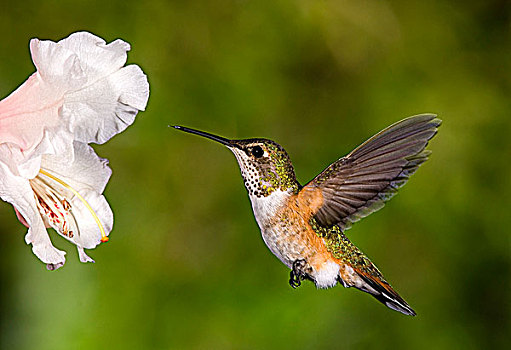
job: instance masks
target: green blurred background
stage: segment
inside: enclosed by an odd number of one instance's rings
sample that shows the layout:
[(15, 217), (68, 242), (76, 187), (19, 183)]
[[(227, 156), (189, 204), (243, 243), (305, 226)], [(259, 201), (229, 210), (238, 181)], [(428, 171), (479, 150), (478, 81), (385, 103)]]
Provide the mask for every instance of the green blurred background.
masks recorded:
[[(511, 3), (507, 1), (247, 1), (3, 1), (0, 13), (0, 96), (6, 96), (34, 71), (27, 46), (31, 38), (58, 40), (78, 30), (88, 30), (110, 41), (120, 37), (133, 45), (128, 60), (141, 66), (149, 78), (151, 93), (147, 111), (139, 114), (133, 126), (95, 150), (109, 160), (114, 173), (105, 193), (116, 215), (110, 242), (90, 252), (97, 264), (80, 264), (74, 247), (51, 231), (53, 243), (68, 252), (65, 267), (49, 273), (24, 242), (25, 229), (7, 203), (0, 204), (1, 349), (23, 349), (403, 349), (502, 348), (510, 345), (511, 209)], [(264, 246), (233, 155), (217, 144), (167, 128), (167, 124), (182, 124), (233, 138), (268, 137), (282, 144), (292, 156), (299, 180), (305, 184), (323, 168), (384, 127), (407, 116), (427, 112), (435, 112), (445, 121), (430, 147), (434, 155), (384, 209), (356, 224), (347, 235), (366, 252), (418, 314), (414, 319), (389, 310), (364, 293), (340, 287), (318, 291), (310, 282), (295, 290), (288, 286), (288, 270)]]

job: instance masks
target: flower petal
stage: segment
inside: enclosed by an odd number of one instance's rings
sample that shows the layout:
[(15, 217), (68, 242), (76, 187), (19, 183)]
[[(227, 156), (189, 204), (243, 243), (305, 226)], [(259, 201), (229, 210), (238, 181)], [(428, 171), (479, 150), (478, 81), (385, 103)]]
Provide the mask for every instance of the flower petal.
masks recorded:
[(17, 89), (6, 98), (0, 102), (0, 139), (4, 142), (8, 142), (18, 145), (22, 151), (30, 150), (41, 141), (45, 129), (57, 127), (61, 123), (59, 114), (64, 102), (64, 96), (66, 92), (76, 90), (88, 83), (86, 72), (82, 69), (80, 59), (74, 52), (57, 43), (35, 39), (29, 42), (33, 61), (38, 71), (33, 74)]
[(24, 83), (16, 90), (0, 102), (0, 139), (2, 143), (12, 143), (19, 146), (22, 151), (30, 150), (41, 141), (45, 128), (57, 127), (59, 118), (58, 113), (63, 103), (63, 96), (58, 94), (49, 86), (42, 81), (39, 75), (35, 73)]
[(13, 207), (15, 211), (16, 215), (16, 216), (21, 223), (26, 227), (29, 228), (29, 226), (27, 222), (26, 222), (24, 218), (18, 210), (14, 207)]
[(101, 239), (101, 231), (94, 217), (95, 214), (98, 218), (107, 236), (111, 230), (113, 225), (113, 214), (105, 198), (101, 195), (106, 185), (111, 174), (111, 171), (106, 160), (99, 158), (91, 147), (82, 143), (75, 142), (74, 147), (75, 153), (74, 158), (74, 162), (70, 164), (64, 162), (57, 156), (43, 156), (42, 169), (57, 177), (75, 190), (88, 203), (94, 214), (90, 211), (81, 199), (70, 190), (60, 185), (56, 185), (62, 195), (66, 197), (71, 204), (72, 212), (78, 227), (78, 232), (71, 237), (61, 235), (78, 246), (89, 249), (93, 248), (99, 244)]
[(125, 65), (127, 58), (127, 53), (130, 49), (130, 45), (122, 40), (118, 39), (108, 44), (101, 38), (88, 32), (76, 32), (56, 44), (72, 52), (78, 56), (80, 60), (80, 64), (87, 79), (87, 85), (113, 73)]
[(84, 263), (91, 262), (91, 263), (95, 263), (95, 261), (86, 254), (83, 248), (84, 247), (77, 246), (77, 248), (79, 256), (80, 261)]
[(49, 271), (53, 271), (63, 266), (64, 264), (64, 262), (58, 262), (60, 263), (52, 264), (47, 264), (47, 268)]
[[(79, 199), (73, 197), (71, 204), (74, 208), (73, 213), (76, 219), (79, 230), (79, 234), (70, 239), (75, 244), (84, 248), (92, 249), (101, 243), (101, 232), (97, 223), (94, 219), (90, 212)], [(81, 195), (88, 203), (98, 218), (107, 236), (108, 236), (113, 227), (113, 213), (105, 197), (94, 191), (90, 190), (88, 191), (82, 190)]]
[(87, 84), (88, 78), (85, 70), (79, 56), (74, 52), (63, 45), (47, 40), (42, 41), (38, 39), (32, 39), (30, 42), (30, 47), (32, 59), (37, 69), (37, 74), (39, 78), (54, 89), (52, 93), (57, 94), (61, 96), (68, 91), (80, 88), (82, 86)]
[[(120, 39), (108, 44), (102, 39), (90, 33), (83, 32), (73, 34), (57, 43), (46, 41), (33, 40), (31, 44), (33, 48), (34, 61), (41, 75), (52, 81), (59, 82), (59, 77), (67, 75), (73, 77), (72, 81), (80, 82), (67, 90), (62, 110), (62, 114), (65, 123), (69, 123), (70, 127), (74, 132), (77, 141), (103, 143), (132, 124), (139, 110), (144, 110), (149, 96), (149, 87), (146, 76), (138, 66), (132, 65), (123, 68), (127, 58), (127, 53), (130, 49), (130, 45)], [(68, 62), (69, 58), (60, 52), (72, 52), (79, 60), (79, 64)], [(67, 71), (60, 68), (67, 65)], [(44, 65), (38, 61), (49, 62)]]
[(73, 145), (74, 153), (73, 157), (74, 161), (70, 163), (68, 157), (63, 157), (59, 155), (45, 155), (41, 164), (42, 168), (47, 169), (53, 174), (60, 178), (74, 188), (79, 192), (84, 189), (93, 189), (99, 193), (103, 192), (113, 171), (108, 167), (108, 160), (98, 157), (93, 148), (83, 143), (74, 141)]
[(26, 179), (32, 179), (37, 175), (41, 166), (41, 158), (43, 154), (53, 155), (58, 154), (64, 163), (72, 163), (74, 155), (73, 146), (73, 135), (65, 130), (47, 130), (38, 145), (31, 152), (24, 152), (18, 147), (10, 143), (0, 143), (0, 161), (6, 165), (14, 175), (20, 176)]
[(68, 121), (77, 141), (88, 143), (92, 142), (102, 144), (118, 133), (123, 131), (133, 123), (139, 110), (144, 110), (149, 96), (149, 87), (146, 76), (138, 66), (129, 65), (85, 88), (67, 94), (62, 112), (64, 118)]
[(3, 200), (12, 204), (30, 227), (25, 238), (26, 244), (32, 244), (32, 249), (34, 253), (39, 259), (45, 263), (58, 265), (62, 266), (65, 262), (65, 252), (59, 250), (54, 247), (51, 242), (42, 219), (36, 205), (33, 192), (28, 181), (18, 176), (13, 175), (10, 171), (4, 164), (0, 162), (0, 178), (2, 178), (2, 183), (0, 187), (0, 196)]
[(90, 33), (78, 32), (56, 43), (51, 41), (32, 40), (30, 46), (33, 62), (38, 70), (13, 93), (0, 102), (0, 143), (11, 143), (19, 147), (24, 159), (34, 156), (31, 152), (42, 140), (46, 130), (58, 136), (62, 133), (76, 132), (77, 141), (103, 143), (132, 123), (138, 111), (144, 109), (148, 101), (149, 89), (146, 77), (138, 66), (124, 67), (130, 45), (120, 39), (106, 45), (104, 40)]

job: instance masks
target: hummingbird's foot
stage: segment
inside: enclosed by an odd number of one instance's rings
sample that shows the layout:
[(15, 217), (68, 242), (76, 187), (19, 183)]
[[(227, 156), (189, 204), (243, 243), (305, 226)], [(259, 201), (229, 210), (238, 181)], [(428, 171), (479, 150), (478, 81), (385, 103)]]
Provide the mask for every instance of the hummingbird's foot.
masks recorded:
[(308, 274), (304, 271), (307, 265), (307, 262), (303, 259), (298, 259), (293, 262), (293, 264), (292, 269), (290, 273), (290, 278), (289, 283), (291, 287), (295, 289), (301, 285), (301, 281), (307, 278), (308, 278)]
[(301, 281), (299, 277), (299, 276), (294, 274), (293, 270), (291, 270), (290, 274), (290, 278), (289, 283), (292, 288), (295, 289), (301, 285)]

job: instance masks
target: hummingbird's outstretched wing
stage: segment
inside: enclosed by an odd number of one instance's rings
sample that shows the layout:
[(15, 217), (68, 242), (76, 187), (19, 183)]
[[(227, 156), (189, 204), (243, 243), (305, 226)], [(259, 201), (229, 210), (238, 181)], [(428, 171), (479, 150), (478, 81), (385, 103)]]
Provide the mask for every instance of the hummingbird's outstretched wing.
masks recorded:
[(404, 119), (388, 127), (369, 139), (346, 156), (333, 163), (306, 185), (301, 191), (320, 190), (323, 198), (322, 203), (314, 214), (316, 221), (326, 227), (337, 225), (344, 231), (350, 227), (352, 223), (383, 207), (385, 201), (389, 200), (417, 169), (421, 164), (427, 160), (431, 151), (424, 150), (429, 141), (436, 133), (442, 121), (432, 114), (423, 114)]

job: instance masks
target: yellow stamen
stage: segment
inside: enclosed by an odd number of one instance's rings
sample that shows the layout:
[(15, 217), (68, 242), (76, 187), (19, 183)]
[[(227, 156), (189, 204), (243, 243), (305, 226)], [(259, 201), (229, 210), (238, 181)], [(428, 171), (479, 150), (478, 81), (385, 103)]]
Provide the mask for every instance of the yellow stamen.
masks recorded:
[(98, 226), (101, 233), (101, 242), (107, 242), (109, 239), (105, 232), (105, 231), (98, 217), (92, 208), (86, 200), (74, 189), (69, 185), (60, 179), (56, 177), (42, 169), (40, 169), (39, 172), (57, 182), (63, 186), (68, 189), (79, 198), (89, 211), (96, 222)]

